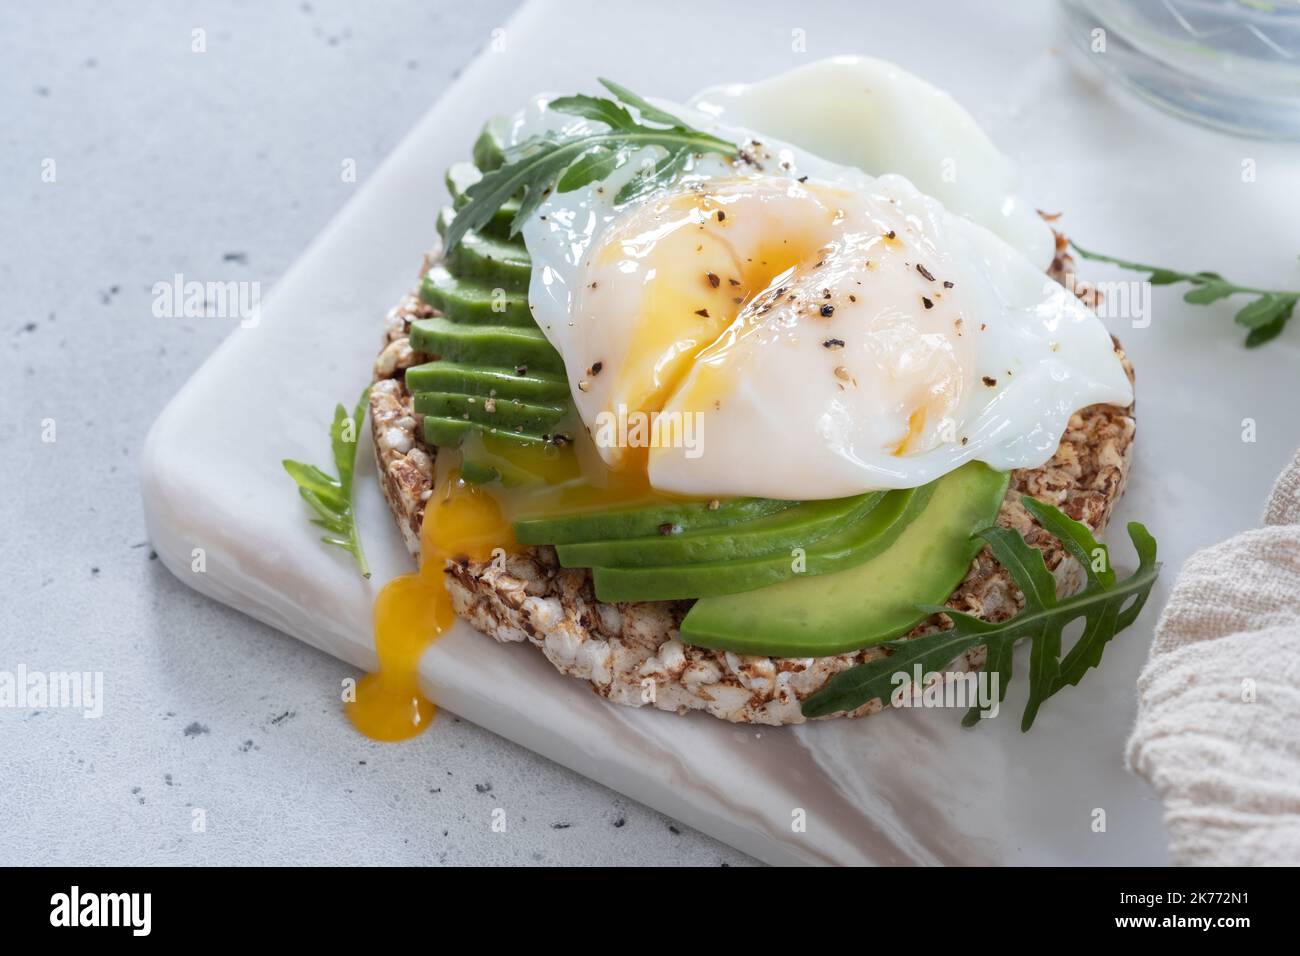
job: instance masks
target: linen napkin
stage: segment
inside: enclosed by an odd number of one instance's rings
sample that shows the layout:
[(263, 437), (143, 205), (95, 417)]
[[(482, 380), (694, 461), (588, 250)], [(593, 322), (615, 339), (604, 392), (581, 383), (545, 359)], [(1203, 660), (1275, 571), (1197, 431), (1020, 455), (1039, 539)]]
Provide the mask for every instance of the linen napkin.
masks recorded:
[(1163, 800), (1172, 860), (1181, 865), (1300, 865), (1300, 451), (1279, 478), (1269, 498), (1263, 526), (1193, 554), (1182, 570), (1158, 623), (1150, 656), (1138, 680), (1139, 714), (1127, 747), (1128, 766), (1151, 783)]

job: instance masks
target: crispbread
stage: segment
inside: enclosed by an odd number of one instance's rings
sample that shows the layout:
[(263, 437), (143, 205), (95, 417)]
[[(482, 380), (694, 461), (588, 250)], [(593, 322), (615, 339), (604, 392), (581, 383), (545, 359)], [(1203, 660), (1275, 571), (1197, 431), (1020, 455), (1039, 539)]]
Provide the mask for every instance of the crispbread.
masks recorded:
[[(663, 602), (610, 605), (595, 600), (588, 570), (560, 568), (552, 548), (539, 546), (508, 557), (503, 564), (464, 562), (448, 564), (448, 585), (457, 613), (479, 630), (502, 643), (517, 642), (537, 647), (560, 672), (588, 681), (597, 694), (617, 703), (685, 713), (696, 708), (732, 722), (774, 725), (804, 722), (799, 704), (836, 673), (885, 653), (876, 647), (826, 658), (780, 659), (746, 656), (684, 645), (677, 640), (677, 628), (691, 602)], [(1135, 430), (1133, 410), (1098, 404), (1074, 414), (1053, 458), (1040, 468), (1015, 471), (997, 523), (1017, 530), (1042, 551), (1063, 595), (1078, 588), (1081, 574), (1059, 543), (1035, 523), (1018, 500), (1024, 493), (1055, 506), (1099, 532), (1104, 528), (1127, 479)], [(411, 320), (438, 314), (413, 294), (406, 296), (387, 316), (385, 344), (375, 365), (370, 407), (377, 465), (383, 491), (411, 553), (418, 561), (424, 505), (432, 490), (435, 448), (423, 442), (402, 376), (405, 369), (429, 357), (413, 352), (407, 339)], [(1019, 588), (985, 548), (946, 604), (991, 621), (1007, 619), (1023, 605)], [(1057, 255), (1048, 274), (1062, 282), (1073, 266), (1064, 238), (1057, 234)], [(983, 648), (977, 648), (954, 665), (954, 670), (982, 665)], [(919, 625), (909, 637), (943, 627), (945, 618), (938, 614)], [(881, 701), (873, 701), (844, 716), (863, 716), (881, 710)], [(1077, 284), (1075, 293), (1092, 305), (1096, 292)], [(1132, 368), (1116, 341), (1115, 348), (1131, 380)]]

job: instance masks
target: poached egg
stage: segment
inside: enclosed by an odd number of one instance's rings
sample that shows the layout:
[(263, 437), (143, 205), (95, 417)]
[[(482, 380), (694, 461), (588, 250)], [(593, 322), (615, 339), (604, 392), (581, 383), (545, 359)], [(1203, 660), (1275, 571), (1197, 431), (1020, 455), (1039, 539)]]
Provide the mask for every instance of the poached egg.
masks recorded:
[[(671, 186), (620, 205), (614, 199), (623, 183), (659, 155), (649, 147), (608, 178), (567, 194), (550, 193), (521, 230), (534, 264), (529, 297), (535, 320), (564, 359), (578, 413), (607, 466), (644, 472), (657, 491), (694, 496), (750, 495), (808, 501), (925, 484), (975, 458), (999, 470), (1040, 466), (1052, 455), (1072, 413), (1092, 403), (1129, 404), (1133, 392), (1108, 334), (1094, 313), (1044, 274), (1054, 242), (1049, 228), (1011, 193), (1015, 173), (952, 98), (891, 65), (864, 59), (839, 59), (805, 67), (752, 86), (706, 91), (689, 107), (660, 103), (696, 127), (738, 144), (740, 158), (700, 155)], [(542, 96), (514, 120), (508, 135), (513, 144), (548, 131), (595, 132), (602, 124), (554, 112)], [(962, 171), (951, 183), (942, 174), (947, 159)]]

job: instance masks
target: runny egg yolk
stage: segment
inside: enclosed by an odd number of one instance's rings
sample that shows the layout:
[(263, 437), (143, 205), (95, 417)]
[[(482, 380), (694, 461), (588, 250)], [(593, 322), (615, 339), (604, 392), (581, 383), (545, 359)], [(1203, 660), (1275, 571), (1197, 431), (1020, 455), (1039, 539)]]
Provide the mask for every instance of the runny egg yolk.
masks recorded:
[(664, 498), (652, 492), (642, 473), (614, 473), (605, 468), (584, 435), (570, 448), (536, 449), (500, 437), (467, 439), (466, 449), (476, 458), (523, 480), (522, 485), (482, 487), (461, 481), (457, 469), (462, 453), (452, 449), (440, 449), (438, 475), (426, 506), (421, 531), (421, 564), (418, 571), (393, 579), (380, 592), (374, 604), (374, 631), (379, 667), (358, 681), (355, 698), (344, 707), (353, 725), (369, 738), (385, 741), (402, 741), (423, 731), (434, 717), (435, 707), (419, 688), (418, 664), (427, 648), (454, 623), (455, 613), (446, 584), (446, 562), (458, 560), (485, 561), (518, 551), (511, 525), (512, 518), (532, 514), (552, 514), (643, 503)]
[[(834, 398), (870, 395), (878, 416), (870, 449), (898, 458), (928, 449), (960, 404), (972, 355), (952, 325), (951, 310), (932, 311), (947, 290), (915, 265), (934, 259), (921, 225), (887, 198), (823, 183), (802, 183), (786, 177), (757, 176), (711, 181), (668, 194), (624, 214), (607, 231), (587, 262), (587, 280), (576, 301), (573, 325), (582, 331), (582, 346), (606, 368), (600, 378), (583, 381), (575, 397), (585, 421), (636, 415), (696, 422), (702, 433), (716, 427), (748, 430), (753, 424), (725, 417), (729, 397), (743, 392), (747, 400), (796, 368), (811, 391)], [(670, 487), (680, 451), (658, 446), (634, 449), (602, 443), (602, 453), (612, 468), (648, 472), (656, 485)], [(770, 391), (763, 396), (774, 421), (781, 417), (782, 395)], [(822, 427), (816, 419), (803, 427)]]
[(891, 454), (898, 456), (906, 454), (912, 445), (918, 441), (924, 429), (926, 420), (926, 409), (922, 407), (912, 411), (908, 418), (908, 425), (907, 432), (903, 439), (891, 450)]
[[(651, 414), (659, 412), (693, 368), (700, 353), (722, 336), (740, 315), (772, 291), (798, 267), (816, 263), (834, 239), (840, 214), (834, 203), (815, 196), (811, 188), (784, 178), (755, 183), (747, 181), (710, 189), (690, 189), (664, 197), (626, 215), (592, 256), (591, 274), (616, 273), (619, 281), (592, 281), (577, 308), (596, 320), (613, 310), (634, 312), (636, 320), (621, 356), (603, 381), (592, 382), (610, 407)], [(644, 456), (635, 449), (613, 449), (609, 463), (619, 468), (644, 469)], [(613, 300), (606, 290), (626, 287), (626, 278), (639, 279), (640, 300), (634, 304)]]
[(428, 646), (454, 622), (455, 614), (445, 582), (444, 569), (448, 560), (465, 559), (480, 561), (490, 558), (497, 547), (507, 551), (515, 549), (513, 535), (499, 503), (485, 490), (463, 482), (455, 471), (447, 471), (436, 485), (427, 503), (421, 531), (421, 569), (390, 581), (380, 592), (374, 606), (374, 629), (379, 668), (358, 681), (355, 699), (346, 705), (346, 712), (356, 728), (372, 739), (391, 741), (404, 740), (424, 730), (436, 709), (421, 691), (418, 682), (418, 662)]

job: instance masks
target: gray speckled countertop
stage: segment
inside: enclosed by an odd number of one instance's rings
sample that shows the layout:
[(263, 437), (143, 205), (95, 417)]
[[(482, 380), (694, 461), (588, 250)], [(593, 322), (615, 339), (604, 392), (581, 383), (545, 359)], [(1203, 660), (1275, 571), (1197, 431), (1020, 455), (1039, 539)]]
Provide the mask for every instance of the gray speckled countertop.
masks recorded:
[[(433, 731), (403, 746), (373, 744), (354, 733), (339, 712), (338, 662), (187, 589), (152, 559), (134, 474), (138, 449), (155, 414), (230, 330), (221, 320), (153, 318), (150, 288), (177, 273), (259, 281), (269, 289), (356, 188), (339, 181), (340, 157), (355, 157), (361, 182), (510, 13), (512, 0), (432, 4), (407, 0), (366, 8), (341, 0), (255, 3), (82, 3), (7, 3), (0, 11), (0, 355), (0, 453), (4, 506), (0, 513), (0, 673), (83, 671), (103, 673), (103, 716), (87, 720), (79, 710), (0, 701), (0, 864), (131, 864), (164, 863), (735, 864), (748, 858), (468, 723), (442, 714)], [(490, 829), (494, 807), (511, 809), (508, 833)], [(195, 28), (205, 30), (206, 53), (191, 52)]]

